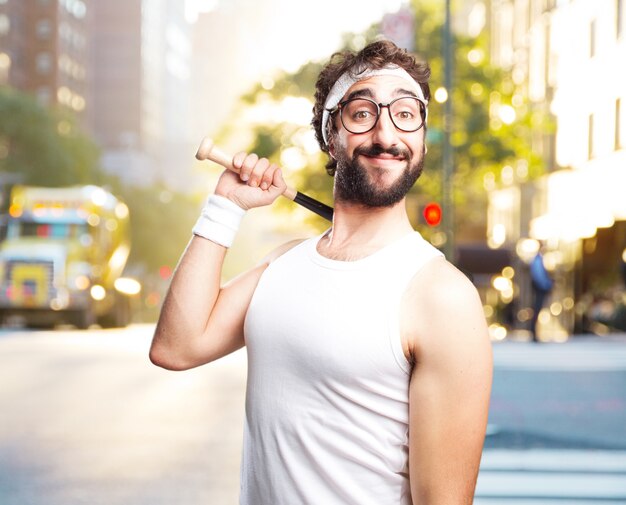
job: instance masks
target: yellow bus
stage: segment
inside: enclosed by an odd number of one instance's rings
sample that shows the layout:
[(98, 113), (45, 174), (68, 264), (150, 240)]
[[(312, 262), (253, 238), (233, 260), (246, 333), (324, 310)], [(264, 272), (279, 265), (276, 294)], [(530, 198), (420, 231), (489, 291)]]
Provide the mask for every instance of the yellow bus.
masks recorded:
[(83, 329), (97, 323), (103, 326), (125, 326), (130, 320), (130, 297), (137, 294), (140, 289), (139, 282), (121, 276), (130, 251), (129, 230), (129, 213), (127, 205), (101, 187), (88, 185), (59, 188), (15, 186), (11, 192), (5, 240), (0, 245), (0, 316), (5, 321), (11, 317), (21, 319), (27, 326), (51, 326), (58, 323), (69, 323)]

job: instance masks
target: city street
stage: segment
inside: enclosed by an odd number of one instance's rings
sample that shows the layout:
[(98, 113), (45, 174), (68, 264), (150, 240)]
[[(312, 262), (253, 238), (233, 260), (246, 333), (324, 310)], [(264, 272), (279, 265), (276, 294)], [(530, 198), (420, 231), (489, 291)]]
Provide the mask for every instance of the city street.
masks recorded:
[(575, 337), (565, 344), (540, 344), (509, 342), (494, 344), (495, 372), (487, 438), (477, 488), (475, 505), (500, 504), (552, 504), (556, 505), (575, 504), (626, 503), (626, 339), (622, 335), (607, 338), (591, 337)]
[[(237, 502), (245, 380), (245, 355), (242, 351), (209, 366), (186, 372), (168, 372), (152, 366), (146, 357), (153, 327), (148, 325), (119, 330), (0, 331), (0, 401), (3, 407), (0, 417), (0, 505), (64, 505), (233, 504)], [(515, 342), (494, 344), (496, 368), (489, 429), (477, 490), (476, 504), (571, 504), (626, 503), (626, 338), (577, 338), (566, 344), (537, 345)]]
[(152, 366), (147, 355), (152, 326), (136, 326), (125, 330), (0, 333), (0, 403), (3, 407), (0, 417), (0, 505), (162, 505), (229, 504), (237, 502), (239, 462), (243, 413), (245, 355), (240, 353), (213, 365), (182, 373), (169, 372)]
[[(327, 454), (345, 444), (354, 464), (374, 468), (383, 460), (404, 476), (404, 440), (429, 449), (411, 462), (412, 482), (429, 482), (427, 467), (452, 495), (467, 447), (474, 446), (473, 485), (483, 431), (472, 429), (472, 420), (487, 418), (484, 362), (471, 338), (484, 315), (494, 353), (494, 380), (473, 505), (626, 505), (626, 66), (626, 0), (377, 1), (205, 0), (164, 1), (88, 0), (0, 0), (0, 505), (235, 505), (239, 497), (244, 420), (262, 441), (261, 457), (245, 464), (246, 475), (262, 470), (268, 461), (291, 462), (294, 451), (343, 483), (358, 480), (359, 488), (344, 495), (376, 497), (377, 476), (363, 482), (358, 471), (339, 475)], [(169, 328), (215, 307), (207, 331), (219, 333), (242, 312), (252, 290), (258, 319), (246, 322), (262, 336), (288, 336), (262, 345), (272, 366), (259, 366), (251, 337), (249, 418), (245, 412), (248, 362), (245, 348), (196, 370), (174, 372), (155, 367), (148, 358), (156, 321), (163, 309)], [(383, 358), (388, 352), (402, 390), (409, 380), (397, 358), (400, 341), (380, 347), (378, 326), (411, 328), (413, 314), (405, 299), (427, 312), (417, 339), (415, 383), (428, 392), (410, 407), (428, 420), (392, 435), (374, 416), (383, 415), (388, 426), (407, 413)], [(329, 505), (320, 490), (300, 488), (292, 505)], [(313, 239), (271, 265), (256, 289), (259, 273), (299, 238)], [(263, 501), (287, 500), (272, 475)], [(391, 309), (401, 301), (402, 322), (386, 316), (370, 291)], [(461, 274), (446, 274), (451, 269), (425, 261), (438, 250)], [(159, 356), (158, 363), (194, 363), (195, 349), (187, 356)], [(326, 384), (307, 383), (312, 369)], [(213, 295), (223, 279), (233, 288)], [(452, 334), (445, 360), (438, 351)], [(381, 446), (402, 458), (379, 456)], [(269, 431), (257, 423), (271, 413)], [(414, 487), (413, 497), (430, 494)]]

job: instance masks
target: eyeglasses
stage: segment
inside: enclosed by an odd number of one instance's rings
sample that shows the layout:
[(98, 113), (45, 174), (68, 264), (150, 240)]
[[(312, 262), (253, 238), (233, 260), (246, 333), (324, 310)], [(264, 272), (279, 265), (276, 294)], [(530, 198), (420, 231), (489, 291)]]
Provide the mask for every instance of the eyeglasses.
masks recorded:
[(340, 102), (335, 108), (330, 111), (331, 115), (340, 110), (341, 122), (347, 131), (354, 134), (360, 134), (369, 132), (375, 127), (379, 119), (382, 107), (388, 108), (391, 121), (398, 130), (405, 132), (414, 132), (420, 129), (424, 124), (426, 105), (419, 99), (415, 97), (399, 97), (386, 104), (378, 103), (366, 98), (356, 98)]

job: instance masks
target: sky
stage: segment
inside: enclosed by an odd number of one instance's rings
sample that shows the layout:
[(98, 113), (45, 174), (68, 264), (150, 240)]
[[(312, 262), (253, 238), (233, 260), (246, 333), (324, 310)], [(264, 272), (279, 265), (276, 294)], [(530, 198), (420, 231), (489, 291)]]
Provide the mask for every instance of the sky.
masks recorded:
[(271, 72), (275, 68), (294, 71), (307, 61), (325, 59), (337, 49), (341, 42), (341, 34), (348, 32), (362, 32), (373, 23), (379, 21), (386, 12), (396, 12), (402, 5), (406, 4), (406, 0), (212, 0), (187, 0), (188, 19), (192, 22), (197, 11), (225, 10), (234, 9), (237, 16), (241, 16), (246, 48), (250, 60), (242, 63), (248, 66), (250, 76)]
[(193, 24), (198, 12), (210, 13), (197, 26), (196, 36), (201, 39), (194, 75), (194, 85), (198, 87), (196, 110), (205, 112), (195, 115), (193, 130), (214, 135), (233, 114), (233, 107), (239, 97), (260, 82), (271, 82), (279, 70), (293, 72), (309, 61), (325, 61), (341, 47), (342, 35), (346, 33), (360, 33), (381, 20), (385, 13), (398, 11), (408, 0), (186, 0), (187, 18)]

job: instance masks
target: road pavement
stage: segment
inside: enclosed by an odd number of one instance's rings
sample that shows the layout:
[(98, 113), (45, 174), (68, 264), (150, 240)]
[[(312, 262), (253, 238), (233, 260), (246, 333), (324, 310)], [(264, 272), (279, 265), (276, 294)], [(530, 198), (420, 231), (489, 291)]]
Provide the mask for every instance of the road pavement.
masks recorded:
[(476, 493), (475, 505), (504, 504), (594, 505), (612, 503), (626, 504), (626, 339), (622, 334), (607, 338), (576, 337), (563, 344), (541, 344), (514, 342), (494, 344), (494, 381), (487, 436)]
[[(186, 372), (168, 372), (152, 366), (146, 357), (153, 327), (148, 325), (119, 330), (0, 331), (0, 505), (207, 505), (237, 504), (245, 380), (246, 354), (240, 351), (216, 363)], [(626, 503), (626, 337), (606, 339), (576, 338), (565, 344), (495, 343), (495, 376), (488, 432), (477, 489), (475, 505), (575, 504)]]
[(126, 330), (0, 333), (0, 402), (3, 412), (0, 416), (0, 505), (188, 505), (237, 503), (239, 464), (243, 418), (243, 393), (245, 385), (245, 355), (240, 352), (212, 365), (181, 373), (164, 371), (149, 363), (147, 356), (152, 327), (136, 326)]

